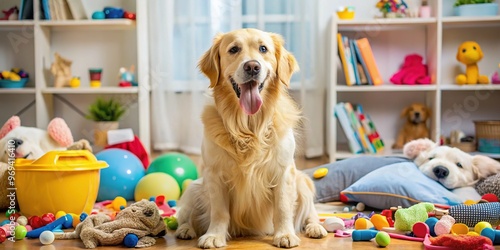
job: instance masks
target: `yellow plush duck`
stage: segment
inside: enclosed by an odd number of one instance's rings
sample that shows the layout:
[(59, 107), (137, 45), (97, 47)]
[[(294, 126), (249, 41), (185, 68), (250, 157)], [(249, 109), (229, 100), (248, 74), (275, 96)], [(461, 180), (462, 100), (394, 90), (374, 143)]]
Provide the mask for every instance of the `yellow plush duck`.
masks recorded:
[(466, 41), (461, 44), (458, 49), (456, 57), (458, 61), (466, 65), (466, 70), (465, 74), (459, 74), (456, 78), (456, 82), (458, 85), (469, 84), (489, 84), (489, 78), (485, 75), (479, 75), (479, 69), (477, 64), (483, 57), (483, 53), (479, 44), (473, 41)]

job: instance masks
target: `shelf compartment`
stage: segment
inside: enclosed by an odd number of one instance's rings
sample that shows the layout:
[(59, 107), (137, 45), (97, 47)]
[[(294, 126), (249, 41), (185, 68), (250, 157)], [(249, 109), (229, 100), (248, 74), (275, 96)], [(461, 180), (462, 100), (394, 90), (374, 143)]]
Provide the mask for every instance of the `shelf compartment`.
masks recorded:
[(383, 85), (375, 86), (371, 85), (363, 86), (347, 86), (343, 85), (341, 86), (336, 86), (337, 91), (340, 92), (373, 92), (377, 91), (382, 92), (392, 92), (403, 91), (407, 92), (412, 91), (434, 91), (437, 89), (436, 85)]
[(17, 29), (25, 27), (30, 27), (34, 26), (34, 21), (32, 20), (21, 20), (23, 21), (17, 20), (11, 20), (7, 21), (4, 20), (0, 21), (0, 29), (3, 30), (13, 29)]
[(401, 29), (405, 30), (415, 28), (422, 28), (428, 25), (437, 24), (437, 18), (377, 18), (379, 19), (355, 20), (336, 20), (338, 27), (339, 31), (360, 31), (383, 30), (390, 30)]
[(484, 85), (480, 84), (476, 85), (454, 85), (448, 84), (450, 85), (443, 85), (439, 88), (444, 91), (468, 91), (487, 90), (500, 90), (500, 84), (490, 84)]
[(0, 88), (0, 94), (35, 94), (35, 88), (31, 88), (27, 87), (29, 88)]
[(58, 88), (48, 87), (50, 88), (46, 88), (42, 89), (42, 93), (51, 94), (137, 94), (138, 92), (138, 87), (111, 87), (89, 88), (84, 87), (78, 88)]
[(107, 19), (103, 20), (74, 20), (52, 21), (39, 21), (40, 26), (44, 27), (48, 27), (57, 30), (72, 30), (76, 29), (83, 30), (122, 30), (135, 29), (136, 25), (135, 21), (128, 19)]
[(450, 17), (443, 17), (442, 20), (443, 28), (453, 28), (474, 27), (500, 26), (500, 16), (496, 16), (474, 17), (465, 17), (454, 16)]
[(375, 154), (365, 154), (367, 153), (355, 154), (350, 152), (347, 144), (339, 144), (337, 147), (338, 149), (335, 155), (336, 159), (345, 159), (363, 156), (388, 156), (401, 157), (405, 157), (401, 150), (395, 150), (391, 149), (391, 145), (387, 146), (386, 144), (384, 150), (385, 151)]

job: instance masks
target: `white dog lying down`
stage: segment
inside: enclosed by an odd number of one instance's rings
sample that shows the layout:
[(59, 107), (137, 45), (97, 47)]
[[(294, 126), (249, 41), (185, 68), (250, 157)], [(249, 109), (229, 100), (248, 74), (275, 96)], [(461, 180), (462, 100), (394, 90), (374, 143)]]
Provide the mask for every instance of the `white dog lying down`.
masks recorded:
[(406, 156), (414, 161), (422, 172), (429, 177), (439, 182), (448, 189), (473, 186), (476, 182), (489, 176), (500, 172), (500, 162), (494, 160), (486, 156), (478, 155), (471, 155), (462, 151), (457, 148), (453, 148), (446, 146), (440, 146), (428, 139), (418, 139), (405, 144), (403, 151)]
[(319, 223), (319, 219), (314, 206), (314, 185), (308, 176), (296, 169), (294, 160), (295, 146), (294, 131), (297, 127), (300, 117), (298, 108), (288, 94), (287, 89), (292, 73), (298, 68), (295, 59), (283, 46), (283, 40), (279, 35), (267, 33), (253, 29), (243, 29), (217, 36), (210, 50), (205, 53), (200, 62), (200, 69), (210, 79), (214, 103), (206, 107), (203, 113), (204, 135), (202, 154), (205, 166), (203, 174), (204, 179), (191, 184), (182, 196), (178, 216), (179, 227), (176, 232), (177, 238), (190, 239), (200, 236), (198, 246), (202, 248), (224, 247), (228, 238), (247, 235), (274, 235), (273, 244), (279, 247), (294, 247), (299, 245), (300, 240), (296, 233), (302, 229), (309, 238), (321, 238), (327, 235), (326, 231)]

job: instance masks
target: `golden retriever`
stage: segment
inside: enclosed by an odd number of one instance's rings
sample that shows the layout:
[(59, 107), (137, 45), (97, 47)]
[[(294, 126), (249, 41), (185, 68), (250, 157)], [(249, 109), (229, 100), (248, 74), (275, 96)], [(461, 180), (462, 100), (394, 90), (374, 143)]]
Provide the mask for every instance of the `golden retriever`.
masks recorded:
[(395, 143), (393, 146), (394, 149), (403, 149), (404, 144), (416, 139), (429, 138), (429, 131), (426, 122), (430, 117), (431, 111), (428, 107), (423, 104), (418, 103), (414, 103), (407, 107), (402, 110), (401, 117), (406, 119), (405, 123), (399, 133)]
[(462, 151), (459, 149), (446, 146), (441, 146), (428, 139), (419, 139), (410, 142), (404, 145), (403, 152), (408, 158), (413, 159), (420, 171), (430, 178), (440, 183), (445, 187), (449, 189), (453, 189), (463, 187), (471, 187), (480, 180), (495, 174), (500, 173), (500, 162), (483, 155), (471, 155)]
[(295, 144), (294, 133), (301, 118), (299, 109), (287, 92), (291, 76), (298, 68), (295, 58), (283, 46), (284, 41), (281, 36), (254, 29), (242, 29), (215, 36), (212, 47), (202, 56), (198, 67), (210, 80), (210, 86), (213, 90), (213, 103), (206, 106), (203, 112), (204, 135), (202, 147), (202, 155), (204, 163), (203, 178), (192, 183), (181, 197), (178, 216), (179, 227), (176, 232), (176, 236), (181, 239), (190, 239), (200, 236), (198, 243), (199, 248), (212, 248), (225, 247), (228, 238), (251, 235), (273, 235), (273, 245), (288, 248), (298, 246), (300, 241), (297, 232), (303, 230), (308, 237), (319, 238), (326, 236), (327, 232), (320, 224), (314, 205), (314, 186), (308, 176), (296, 169), (294, 160)]

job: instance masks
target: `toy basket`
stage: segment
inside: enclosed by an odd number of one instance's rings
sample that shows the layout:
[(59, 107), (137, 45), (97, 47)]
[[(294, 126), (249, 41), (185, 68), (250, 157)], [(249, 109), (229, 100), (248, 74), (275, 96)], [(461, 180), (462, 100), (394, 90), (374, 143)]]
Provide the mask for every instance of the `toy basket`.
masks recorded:
[(492, 153), (500, 153), (500, 120), (495, 121), (474, 121), (475, 126), (476, 138), (478, 149), (479, 152)]

